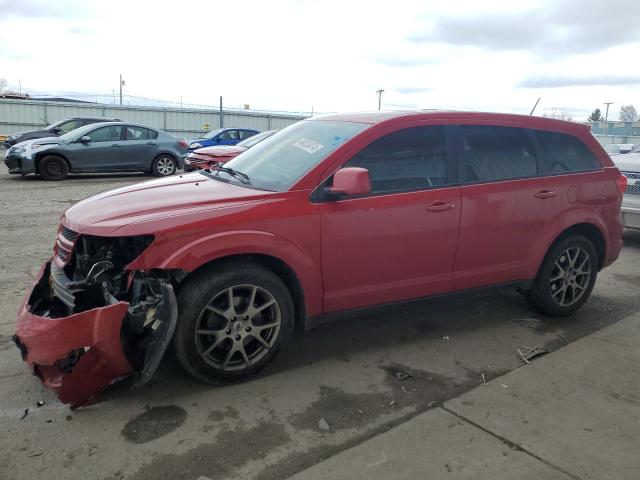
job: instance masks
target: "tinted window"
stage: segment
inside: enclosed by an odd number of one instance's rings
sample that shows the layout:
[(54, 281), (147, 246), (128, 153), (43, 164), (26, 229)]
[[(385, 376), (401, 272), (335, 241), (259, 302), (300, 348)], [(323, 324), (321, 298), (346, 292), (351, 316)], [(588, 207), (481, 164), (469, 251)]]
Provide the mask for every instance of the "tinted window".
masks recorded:
[(83, 124), (82, 120), (71, 120), (71, 121), (63, 123), (57, 127), (62, 133), (67, 133), (73, 130), (82, 126), (83, 126)]
[(444, 130), (444, 126), (430, 126), (404, 129), (379, 138), (355, 155), (345, 166), (354, 166), (366, 168), (369, 172), (372, 184), (372, 193), (381, 193), (397, 191), (417, 190), (446, 184), (446, 146)]
[(257, 133), (256, 132), (248, 130), (239, 130), (239, 138), (242, 140), (249, 138), (255, 135)]
[(105, 127), (99, 128), (88, 133), (85, 135), (90, 137), (92, 142), (115, 141), (120, 141), (121, 137), (122, 126), (109, 126)]
[(479, 182), (514, 179), (537, 176), (537, 165), (535, 148), (526, 130), (518, 128), (487, 126), (457, 126), (459, 133), (456, 148), (458, 156), (459, 182)]
[(157, 138), (157, 132), (150, 130), (146, 128), (133, 126), (127, 126), (126, 129), (127, 136), (127, 140), (146, 140), (153, 139)]
[(219, 140), (237, 140), (238, 138), (238, 134), (237, 130), (229, 130), (220, 134), (218, 137)]
[(574, 172), (594, 170), (600, 168), (600, 164), (595, 156), (581, 140), (574, 136), (561, 133), (545, 131), (535, 131), (534, 133), (540, 142), (546, 154), (545, 160), (541, 165), (541, 173), (551, 173)]

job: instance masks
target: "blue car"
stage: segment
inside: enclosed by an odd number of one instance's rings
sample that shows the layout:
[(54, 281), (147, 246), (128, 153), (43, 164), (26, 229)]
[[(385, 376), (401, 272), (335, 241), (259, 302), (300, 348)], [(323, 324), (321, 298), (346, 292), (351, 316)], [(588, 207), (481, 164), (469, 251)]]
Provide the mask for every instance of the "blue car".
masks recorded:
[(259, 130), (238, 128), (220, 128), (207, 133), (200, 138), (194, 139), (190, 141), (189, 148), (191, 150), (209, 146), (230, 145), (235, 145), (239, 142), (260, 133)]

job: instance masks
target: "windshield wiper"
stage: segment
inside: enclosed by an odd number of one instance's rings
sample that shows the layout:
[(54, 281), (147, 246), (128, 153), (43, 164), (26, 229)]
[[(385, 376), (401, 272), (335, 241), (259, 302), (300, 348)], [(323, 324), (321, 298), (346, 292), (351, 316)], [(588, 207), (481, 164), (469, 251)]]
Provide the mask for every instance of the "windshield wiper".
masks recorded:
[(251, 184), (249, 176), (244, 173), (229, 167), (222, 166), (219, 162), (218, 164), (212, 166), (210, 170), (213, 169), (226, 173), (238, 179), (242, 182), (246, 184)]

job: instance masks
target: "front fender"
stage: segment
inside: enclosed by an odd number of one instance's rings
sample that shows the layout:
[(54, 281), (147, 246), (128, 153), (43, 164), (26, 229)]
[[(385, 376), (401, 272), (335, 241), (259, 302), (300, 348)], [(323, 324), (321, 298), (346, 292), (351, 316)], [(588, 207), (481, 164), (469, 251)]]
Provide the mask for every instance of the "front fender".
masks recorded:
[(264, 255), (276, 258), (288, 265), (296, 275), (302, 288), (307, 316), (319, 315), (322, 311), (322, 284), (320, 268), (309, 254), (301, 247), (279, 235), (269, 232), (253, 230), (238, 230), (217, 233), (202, 237), (186, 244), (177, 250), (162, 258), (155, 257), (151, 248), (127, 267), (131, 270), (146, 270), (154, 268), (165, 269), (178, 269), (191, 272), (212, 261), (230, 256), (251, 254)]

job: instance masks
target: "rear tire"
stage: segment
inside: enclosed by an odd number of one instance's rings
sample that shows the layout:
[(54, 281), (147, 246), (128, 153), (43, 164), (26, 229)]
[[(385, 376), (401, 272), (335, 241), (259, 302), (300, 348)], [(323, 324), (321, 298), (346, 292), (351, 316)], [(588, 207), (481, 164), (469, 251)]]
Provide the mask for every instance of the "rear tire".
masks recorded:
[(38, 164), (38, 172), (43, 179), (50, 181), (57, 181), (65, 179), (68, 175), (69, 171), (69, 166), (65, 159), (58, 156), (50, 155), (42, 158)]
[(242, 262), (229, 262), (209, 268), (195, 274), (181, 288), (178, 298), (180, 315), (173, 340), (174, 350), (179, 362), (190, 375), (207, 383), (238, 380), (255, 373), (266, 366), (277, 354), (290, 338), (294, 327), (294, 307), (290, 291), (278, 276), (261, 265)]
[(561, 240), (552, 246), (544, 259), (533, 288), (527, 293), (527, 299), (531, 305), (542, 313), (552, 316), (570, 316), (584, 304), (590, 295), (596, 280), (599, 263), (598, 255), (592, 242), (587, 238), (581, 235), (572, 235)]
[(160, 155), (153, 161), (152, 168), (152, 174), (160, 177), (169, 176), (175, 174), (177, 170), (178, 166), (176, 160), (172, 157), (168, 155)]

